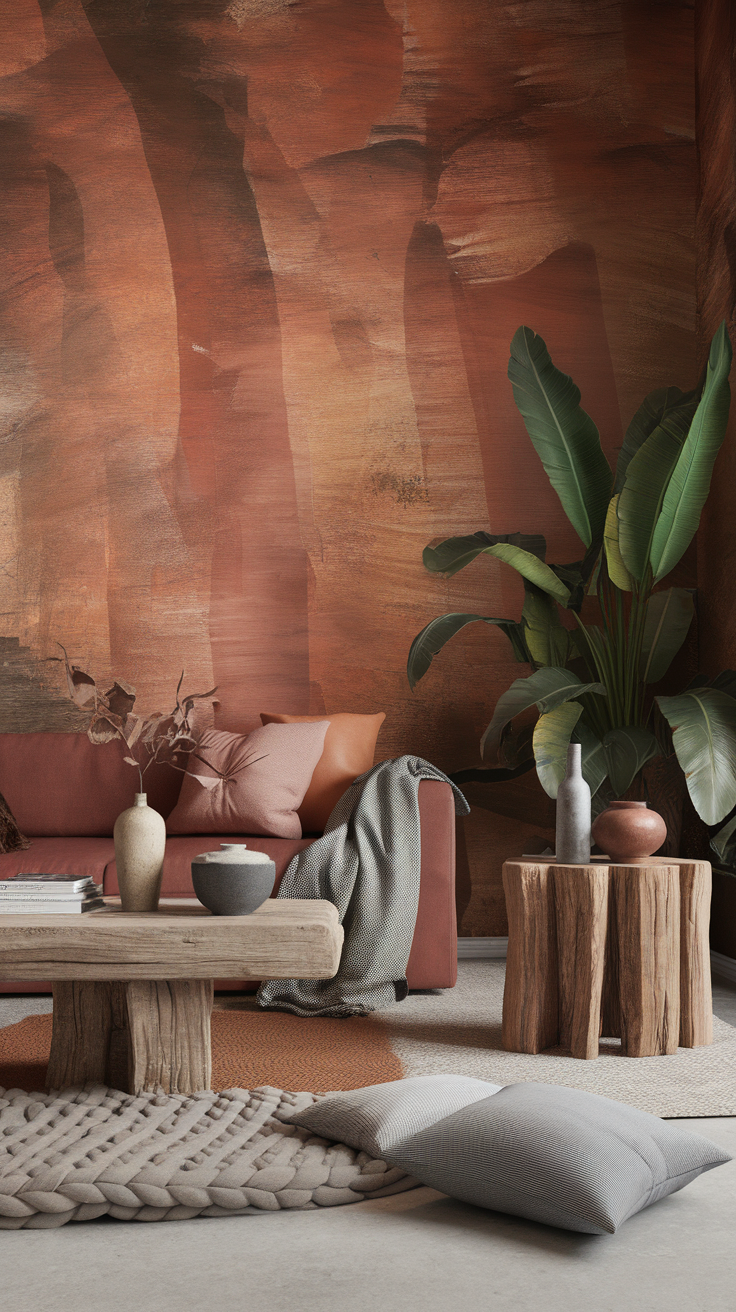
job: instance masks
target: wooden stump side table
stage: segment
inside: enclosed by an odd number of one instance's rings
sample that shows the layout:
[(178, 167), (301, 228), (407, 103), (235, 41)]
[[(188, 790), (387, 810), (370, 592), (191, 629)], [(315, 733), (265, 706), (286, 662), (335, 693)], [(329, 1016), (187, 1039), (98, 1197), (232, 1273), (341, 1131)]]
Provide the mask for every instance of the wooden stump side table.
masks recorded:
[(602, 860), (575, 866), (557, 865), (554, 859), (506, 861), (502, 872), (510, 927), (503, 1009), (503, 1045), (508, 1050), (535, 1054), (558, 1044), (569, 1049), (573, 1057), (590, 1059), (598, 1056), (600, 1036), (620, 1037), (623, 1055), (634, 1057), (670, 1054), (682, 1048), (712, 1044), (712, 1008), (709, 947), (710, 863), (671, 858), (649, 858), (642, 862), (616, 865)]
[(81, 915), (3, 915), (0, 919), (0, 978), (7, 980), (53, 980), (53, 1030), (46, 1088), (62, 1088), (89, 1082), (108, 1084), (135, 1094), (146, 1091), (189, 1094), (211, 1087), (210, 1019), (215, 978), (333, 978), (338, 968), (343, 938), (336, 907), (325, 901), (269, 899), (250, 916), (215, 917), (199, 905), (164, 906), (156, 913), (123, 913), (115, 904)]

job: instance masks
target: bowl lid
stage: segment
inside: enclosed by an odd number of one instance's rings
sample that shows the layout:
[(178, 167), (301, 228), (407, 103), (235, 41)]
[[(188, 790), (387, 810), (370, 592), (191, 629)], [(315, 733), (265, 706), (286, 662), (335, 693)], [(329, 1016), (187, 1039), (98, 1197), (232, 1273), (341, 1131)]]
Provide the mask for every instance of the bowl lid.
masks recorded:
[(266, 853), (250, 849), (243, 843), (221, 843), (219, 851), (206, 852), (195, 857), (193, 862), (207, 864), (262, 864), (269, 863), (273, 860)]

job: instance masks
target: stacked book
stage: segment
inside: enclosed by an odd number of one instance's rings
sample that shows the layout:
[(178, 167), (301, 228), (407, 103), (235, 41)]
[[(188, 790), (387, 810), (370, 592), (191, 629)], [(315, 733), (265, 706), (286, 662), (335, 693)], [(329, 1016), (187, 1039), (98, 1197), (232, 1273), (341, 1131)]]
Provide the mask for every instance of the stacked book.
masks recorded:
[(103, 907), (102, 888), (89, 877), (82, 877), (71, 874), (21, 873), (0, 881), (0, 913), (29, 915), (42, 914), (77, 914)]

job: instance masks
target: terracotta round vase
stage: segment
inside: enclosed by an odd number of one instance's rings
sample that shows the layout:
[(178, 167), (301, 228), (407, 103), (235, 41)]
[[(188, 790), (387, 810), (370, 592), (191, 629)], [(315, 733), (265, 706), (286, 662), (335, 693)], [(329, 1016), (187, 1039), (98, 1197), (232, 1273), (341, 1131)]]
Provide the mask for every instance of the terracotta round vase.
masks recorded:
[(163, 817), (147, 805), (146, 793), (137, 793), (134, 806), (121, 813), (116, 820), (113, 833), (118, 883), (123, 911), (153, 912), (157, 910), (161, 884), (166, 840), (166, 829)]
[(608, 808), (595, 819), (592, 826), (592, 835), (595, 842), (613, 861), (622, 862), (644, 859), (657, 851), (667, 838), (667, 829), (664, 819), (655, 811), (650, 810), (644, 801), (628, 801), (620, 800), (611, 802)]

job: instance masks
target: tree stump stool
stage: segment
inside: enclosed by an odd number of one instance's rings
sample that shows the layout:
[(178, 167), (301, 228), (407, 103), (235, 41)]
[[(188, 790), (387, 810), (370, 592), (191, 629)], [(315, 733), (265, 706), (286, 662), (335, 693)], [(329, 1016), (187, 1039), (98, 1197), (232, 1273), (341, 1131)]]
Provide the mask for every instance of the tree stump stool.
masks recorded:
[(622, 1054), (633, 1057), (672, 1054), (679, 1048), (712, 1044), (712, 1007), (708, 934), (712, 870), (708, 862), (653, 857), (640, 862), (616, 865), (603, 860), (575, 866), (557, 865), (554, 859), (508, 861), (502, 867), (509, 923), (509, 939), (503, 1009), (503, 1043), (506, 1050), (533, 1053), (558, 1045), (568, 1048), (574, 1058), (591, 1059), (598, 1056), (600, 1035), (621, 1038)]

